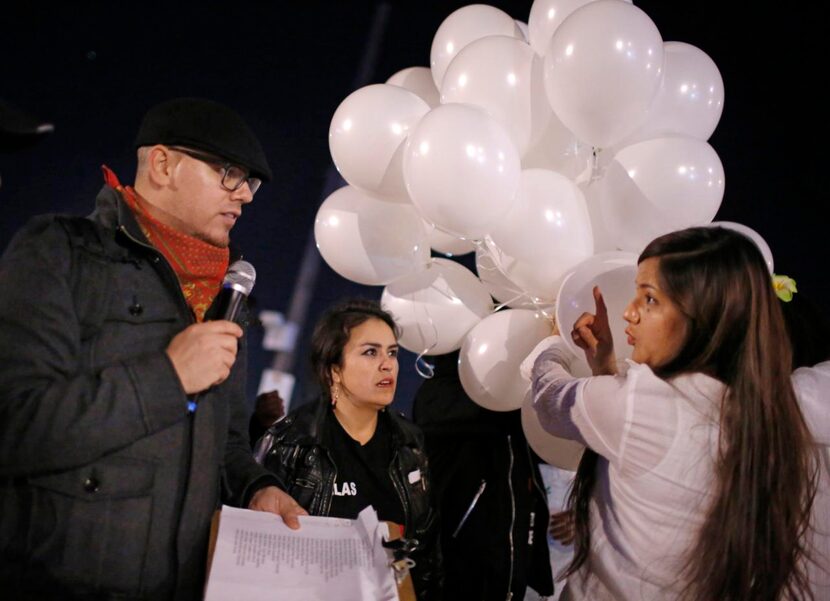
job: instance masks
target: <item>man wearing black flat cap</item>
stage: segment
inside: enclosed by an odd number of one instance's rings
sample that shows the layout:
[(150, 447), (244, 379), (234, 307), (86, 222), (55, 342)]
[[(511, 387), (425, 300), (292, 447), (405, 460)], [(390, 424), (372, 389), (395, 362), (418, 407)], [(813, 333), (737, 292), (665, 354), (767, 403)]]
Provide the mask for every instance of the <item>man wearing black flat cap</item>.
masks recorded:
[(230, 231), (261, 184), (272, 176), (259, 142), (238, 114), (217, 102), (184, 97), (159, 104), (146, 113), (136, 140), (138, 167), (134, 186), (122, 186), (113, 172), (104, 166), (105, 183), (92, 214), (85, 218), (49, 215), (36, 217), (17, 234), (0, 261), (0, 590), (4, 598), (141, 599), (199, 599), (202, 593), (210, 519), (220, 502), (276, 513), (294, 528), (303, 511), (251, 457), (244, 394), (244, 332), (235, 322), (208, 319), (233, 253), (229, 248)]

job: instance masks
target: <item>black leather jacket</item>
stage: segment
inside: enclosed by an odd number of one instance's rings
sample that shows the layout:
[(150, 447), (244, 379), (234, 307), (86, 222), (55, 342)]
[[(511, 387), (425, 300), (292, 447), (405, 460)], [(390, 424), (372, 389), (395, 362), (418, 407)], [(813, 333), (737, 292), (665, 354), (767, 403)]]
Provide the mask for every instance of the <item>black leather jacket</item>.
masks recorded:
[[(336, 459), (324, 445), (321, 435), (323, 425), (330, 410), (323, 402), (302, 405), (271, 427), (261, 441), (268, 446), (263, 457), (263, 465), (275, 474), (283, 489), (312, 515), (325, 516), (329, 515), (337, 471)], [(412, 571), (413, 582), (419, 599), (432, 600), (440, 597), (440, 552), (438, 542), (438, 521), (431, 500), (431, 484), (427, 459), (423, 449), (423, 435), (418, 427), (388, 409), (378, 417), (388, 419), (393, 439), (393, 458), (388, 470), (394, 486), (399, 493), (405, 514), (404, 537), (418, 539), (418, 548), (411, 556), (417, 565)], [(406, 476), (414, 470), (420, 470), (421, 480), (411, 484)]]

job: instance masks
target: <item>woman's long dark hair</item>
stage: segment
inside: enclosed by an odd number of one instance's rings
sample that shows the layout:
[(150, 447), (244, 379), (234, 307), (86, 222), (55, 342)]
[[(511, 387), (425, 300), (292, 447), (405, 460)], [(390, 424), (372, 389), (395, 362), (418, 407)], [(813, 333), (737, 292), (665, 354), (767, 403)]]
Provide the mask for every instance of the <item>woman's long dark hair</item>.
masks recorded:
[[(681, 578), (684, 583), (682, 599), (700, 601), (790, 600), (812, 598), (805, 570), (808, 558), (806, 537), (816, 485), (817, 463), (812, 438), (801, 413), (791, 382), (792, 356), (782, 313), (761, 253), (747, 237), (724, 228), (704, 227), (670, 233), (652, 241), (638, 259), (659, 258), (660, 286), (688, 320), (687, 338), (678, 356), (653, 371), (665, 379), (684, 373), (703, 372), (728, 385), (721, 405), (719, 446), (716, 462), (714, 500), (688, 556)], [(587, 450), (579, 466), (569, 501), (576, 523), (576, 553), (564, 575), (570, 575), (589, 559), (589, 504), (596, 476), (597, 454)]]

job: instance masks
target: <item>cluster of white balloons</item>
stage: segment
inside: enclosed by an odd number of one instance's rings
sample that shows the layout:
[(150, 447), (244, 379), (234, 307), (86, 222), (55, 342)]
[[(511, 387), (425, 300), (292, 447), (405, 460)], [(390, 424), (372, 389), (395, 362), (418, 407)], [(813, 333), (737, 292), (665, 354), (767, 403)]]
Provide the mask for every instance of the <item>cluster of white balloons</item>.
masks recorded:
[[(348, 185), (332, 194), (320, 207), (315, 224), (316, 243), (325, 261), (343, 277), (363, 284), (384, 286), (381, 304), (395, 316), (403, 330), (401, 345), (415, 353), (443, 354), (460, 348), (459, 373), (466, 392), (481, 406), (500, 411), (519, 409), (526, 401), (527, 383), (520, 378), (518, 364), (551, 329), (544, 313), (555, 307), (559, 322), (568, 327), (583, 310), (593, 310), (592, 286), (599, 281), (620, 333), (622, 308), (632, 292), (637, 253), (654, 237), (673, 230), (711, 222), (720, 206), (725, 186), (722, 163), (707, 141), (722, 114), (724, 86), (716, 64), (699, 48), (680, 42), (666, 42), (645, 12), (625, 0), (535, 0), (526, 26), (495, 7), (475, 3), (449, 14), (433, 37), (429, 67), (412, 67), (394, 74), (386, 83), (366, 86), (350, 94), (338, 107), (331, 122), (329, 138), (332, 159)], [(532, 445), (548, 462), (562, 464), (562, 448), (533, 424), (525, 424)], [(477, 274), (448, 259), (430, 259), (430, 248), (449, 255), (476, 252)], [(512, 308), (495, 313), (492, 298)]]

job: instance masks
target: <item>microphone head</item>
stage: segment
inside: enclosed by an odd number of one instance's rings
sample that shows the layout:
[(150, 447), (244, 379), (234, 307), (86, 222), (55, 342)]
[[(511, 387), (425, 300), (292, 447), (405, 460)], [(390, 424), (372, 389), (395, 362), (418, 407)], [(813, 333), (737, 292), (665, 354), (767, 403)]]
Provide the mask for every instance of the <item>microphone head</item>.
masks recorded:
[(223, 287), (231, 287), (243, 292), (246, 296), (250, 294), (254, 286), (256, 278), (256, 273), (255, 269), (249, 262), (242, 260), (238, 260), (230, 265), (223, 281)]

